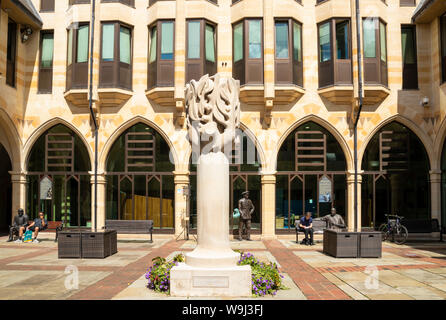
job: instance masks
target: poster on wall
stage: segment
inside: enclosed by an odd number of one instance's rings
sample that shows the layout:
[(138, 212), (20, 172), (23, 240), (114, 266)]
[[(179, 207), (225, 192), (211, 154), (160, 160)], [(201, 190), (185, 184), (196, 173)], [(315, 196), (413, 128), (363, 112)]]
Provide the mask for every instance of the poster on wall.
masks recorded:
[(52, 200), (52, 182), (48, 177), (44, 177), (40, 182), (40, 200)]
[(323, 176), (319, 181), (319, 203), (327, 203), (332, 202), (332, 183), (330, 179), (326, 176)]

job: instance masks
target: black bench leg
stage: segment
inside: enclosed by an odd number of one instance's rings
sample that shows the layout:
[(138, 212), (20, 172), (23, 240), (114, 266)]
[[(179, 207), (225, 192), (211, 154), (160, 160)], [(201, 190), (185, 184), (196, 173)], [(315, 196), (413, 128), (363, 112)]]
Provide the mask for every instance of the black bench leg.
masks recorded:
[(298, 231), (296, 228), (296, 243), (298, 244), (299, 243), (298, 240)]
[(150, 233), (150, 238), (149, 243), (153, 243), (152, 230)]

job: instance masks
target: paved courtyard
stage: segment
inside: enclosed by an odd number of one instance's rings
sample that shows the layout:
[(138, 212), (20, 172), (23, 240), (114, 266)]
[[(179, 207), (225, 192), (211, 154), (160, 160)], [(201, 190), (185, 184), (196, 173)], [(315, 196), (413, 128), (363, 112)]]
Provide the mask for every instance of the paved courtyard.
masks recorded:
[[(383, 244), (383, 257), (379, 259), (337, 259), (323, 254), (320, 240), (313, 248), (294, 243), (293, 237), (285, 237), (277, 240), (247, 242), (231, 241), (231, 248), (253, 253), (259, 260), (276, 262), (285, 276), (284, 283), (288, 290), (279, 291), (276, 297), (270, 296), (256, 299), (400, 299), (446, 299), (446, 242), (418, 242), (400, 246), (389, 243)], [(152, 299), (174, 299), (162, 294), (153, 292), (147, 289), (144, 273), (151, 264), (152, 258), (159, 256), (171, 258), (178, 253), (192, 251), (196, 244), (195, 240), (177, 241), (168, 236), (155, 236), (153, 244), (141, 239), (118, 239), (118, 253), (105, 259), (57, 259), (57, 246), (51, 234), (42, 236), (42, 241), (37, 244), (32, 243), (20, 244), (6, 242), (7, 237), (0, 237), (0, 299)], [(74, 275), (73, 270), (78, 273), (77, 289), (72, 280)]]

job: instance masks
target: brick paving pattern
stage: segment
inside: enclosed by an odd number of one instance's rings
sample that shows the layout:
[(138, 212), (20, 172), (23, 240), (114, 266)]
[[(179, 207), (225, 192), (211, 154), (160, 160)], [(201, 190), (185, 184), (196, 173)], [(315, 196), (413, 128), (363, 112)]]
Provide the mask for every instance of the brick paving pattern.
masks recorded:
[[(231, 247), (245, 252), (252, 252), (259, 260), (276, 262), (284, 276), (284, 283), (290, 290), (281, 290), (276, 297), (266, 297), (261, 299), (297, 299), (320, 300), (379, 299), (446, 299), (446, 243), (417, 243), (400, 246), (389, 243), (383, 244), (383, 255), (381, 259), (337, 259), (323, 254), (321, 244), (311, 247), (299, 245), (290, 238), (286, 239), (248, 242), (231, 241)], [(173, 298), (147, 290), (144, 273), (152, 263), (152, 259), (158, 256), (171, 257), (180, 252), (192, 251), (196, 244), (193, 240), (179, 242), (165, 236), (162, 240), (156, 238), (153, 244), (140, 240), (119, 240), (118, 245), (118, 253), (105, 259), (57, 259), (57, 244), (50, 239), (44, 239), (40, 244), (27, 244), (5, 243), (6, 237), (0, 237), (0, 299), (62, 299), (85, 300), (110, 299), (169, 299)], [(74, 265), (79, 273), (79, 288), (67, 289), (64, 283), (67, 277), (66, 268)], [(370, 289), (366, 284), (370, 279), (370, 267), (378, 272), (375, 279), (378, 286)]]

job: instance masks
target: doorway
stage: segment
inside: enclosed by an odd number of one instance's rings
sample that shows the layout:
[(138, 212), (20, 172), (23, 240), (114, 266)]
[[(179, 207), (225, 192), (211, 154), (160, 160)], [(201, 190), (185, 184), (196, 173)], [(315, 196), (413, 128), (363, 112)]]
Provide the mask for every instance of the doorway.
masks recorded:
[(12, 188), (11, 177), (9, 173), (12, 169), (12, 165), (9, 156), (4, 147), (0, 144), (0, 186), (6, 186), (6, 192), (0, 192), (0, 233), (8, 232), (8, 227), (11, 223), (12, 211)]

